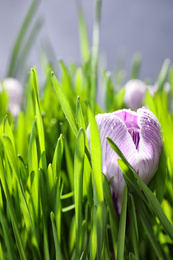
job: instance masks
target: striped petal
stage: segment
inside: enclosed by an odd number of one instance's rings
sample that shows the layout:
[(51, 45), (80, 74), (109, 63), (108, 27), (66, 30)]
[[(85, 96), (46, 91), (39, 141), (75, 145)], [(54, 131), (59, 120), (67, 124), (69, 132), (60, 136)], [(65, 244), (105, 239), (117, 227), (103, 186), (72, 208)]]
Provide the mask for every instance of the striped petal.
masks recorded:
[(117, 201), (119, 212), (120, 214), (121, 208), (121, 203), (123, 191), (125, 184), (122, 172), (119, 167), (117, 161), (118, 157), (107, 141), (106, 136), (112, 139), (123, 153), (132, 165), (136, 163), (136, 154), (137, 152), (136, 147), (124, 121), (113, 113), (108, 113), (110, 114), (98, 115), (96, 116), (96, 120), (98, 124), (100, 133), (101, 144), (102, 150), (102, 170), (109, 182), (109, 180), (113, 177), (111, 184), (112, 191), (114, 192), (115, 198)]
[(138, 122), (140, 129), (140, 139), (138, 151), (139, 153), (139, 161), (137, 165), (134, 165), (135, 170), (136, 170), (143, 181), (147, 184), (148, 184), (154, 175), (157, 170), (161, 151), (162, 147), (162, 140), (160, 128), (160, 124), (158, 120), (155, 116), (150, 110), (143, 108), (137, 110), (138, 118)]

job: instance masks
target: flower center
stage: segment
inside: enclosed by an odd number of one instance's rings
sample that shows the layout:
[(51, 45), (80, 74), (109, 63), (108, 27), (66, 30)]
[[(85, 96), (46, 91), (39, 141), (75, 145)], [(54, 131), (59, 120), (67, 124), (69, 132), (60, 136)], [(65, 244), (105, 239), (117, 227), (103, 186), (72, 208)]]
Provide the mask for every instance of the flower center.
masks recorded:
[(127, 127), (128, 131), (129, 132), (136, 147), (136, 149), (138, 149), (139, 141), (140, 140), (139, 129), (138, 124), (137, 126), (134, 122), (130, 121), (126, 121), (125, 123)]

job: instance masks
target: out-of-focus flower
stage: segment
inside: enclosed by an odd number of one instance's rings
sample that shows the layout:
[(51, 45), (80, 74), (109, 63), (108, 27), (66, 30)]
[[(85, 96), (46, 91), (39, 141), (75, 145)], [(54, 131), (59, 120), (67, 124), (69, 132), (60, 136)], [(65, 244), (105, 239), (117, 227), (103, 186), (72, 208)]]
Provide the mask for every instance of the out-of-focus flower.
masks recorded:
[[(158, 84), (156, 83), (155, 85), (151, 86), (146, 85), (143, 81), (137, 79), (133, 79), (128, 81), (125, 86), (124, 103), (127, 108), (130, 108), (136, 110), (144, 105), (145, 105), (144, 102), (146, 91), (147, 89), (152, 96), (154, 95), (154, 94), (158, 89)], [(169, 93), (170, 87), (169, 83), (168, 82), (164, 84), (164, 89), (167, 94)]]
[(126, 107), (131, 108), (135, 110), (136, 110), (141, 107), (142, 107), (146, 91), (146, 86), (144, 82), (140, 80), (138, 80), (134, 79), (136, 80), (131, 80), (126, 83), (125, 87), (124, 102), (126, 106)]
[(11, 114), (15, 117), (18, 115), (21, 109), (21, 104), (23, 99), (24, 93), (24, 92), (23, 88), (19, 81), (14, 78), (5, 78), (0, 85), (0, 92), (4, 89), (6, 92), (8, 96), (8, 108)]
[[(117, 161), (118, 157), (114, 150), (110, 146), (106, 138), (107, 137), (111, 138), (114, 142), (119, 148), (136, 171), (144, 182), (148, 184), (154, 175), (158, 167), (159, 159), (161, 151), (162, 145), (162, 141), (159, 121), (151, 111), (145, 108), (140, 108), (136, 112), (125, 109), (116, 111), (117, 112), (103, 114), (99, 114), (95, 117), (99, 128), (101, 142), (102, 152), (102, 170), (109, 182), (113, 175), (113, 178), (111, 184), (112, 194), (117, 203), (118, 213), (122, 212), (121, 211), (121, 203), (123, 191), (125, 184), (122, 172), (118, 165)], [(87, 132), (88, 139), (90, 142), (89, 126)]]

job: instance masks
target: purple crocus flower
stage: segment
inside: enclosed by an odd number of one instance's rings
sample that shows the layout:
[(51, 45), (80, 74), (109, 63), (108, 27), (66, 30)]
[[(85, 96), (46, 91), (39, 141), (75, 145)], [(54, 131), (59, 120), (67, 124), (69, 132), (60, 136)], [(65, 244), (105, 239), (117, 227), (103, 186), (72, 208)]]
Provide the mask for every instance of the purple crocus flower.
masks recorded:
[(21, 109), (21, 105), (24, 95), (24, 91), (22, 86), (18, 80), (14, 78), (5, 78), (0, 85), (0, 92), (4, 89), (6, 92), (8, 96), (8, 108), (11, 114), (15, 117), (17, 117)]
[[(154, 114), (148, 109), (143, 107), (137, 110), (137, 112), (125, 109), (116, 111), (117, 112), (103, 114), (99, 114), (95, 117), (99, 128), (101, 142), (102, 152), (102, 170), (109, 182), (113, 175), (113, 178), (111, 183), (112, 195), (113, 193), (114, 202), (117, 202), (118, 213), (120, 214), (121, 210), (121, 203), (123, 191), (125, 184), (122, 172), (118, 165), (117, 161), (118, 157), (114, 150), (110, 146), (106, 138), (107, 137), (111, 138), (114, 142), (119, 148), (136, 171), (144, 182), (148, 184), (154, 175), (157, 170), (162, 146), (162, 140), (160, 128), (160, 124), (158, 120)], [(90, 140), (89, 126), (87, 132), (88, 140)]]
[(145, 96), (147, 87), (145, 83), (143, 81), (136, 79), (132, 79), (134, 80), (130, 80), (126, 83), (125, 87), (124, 102), (125, 106), (133, 109), (136, 110), (141, 107), (143, 106)]
[[(155, 85), (150, 85), (152, 86), (147, 85), (142, 81), (138, 79), (131, 79), (133, 80), (129, 80), (125, 85), (124, 103), (126, 107), (136, 110), (144, 105), (145, 97), (147, 89), (152, 97), (154, 94), (158, 89), (158, 84), (156, 81)], [(170, 86), (168, 82), (166, 82), (163, 89), (168, 95), (170, 91)]]

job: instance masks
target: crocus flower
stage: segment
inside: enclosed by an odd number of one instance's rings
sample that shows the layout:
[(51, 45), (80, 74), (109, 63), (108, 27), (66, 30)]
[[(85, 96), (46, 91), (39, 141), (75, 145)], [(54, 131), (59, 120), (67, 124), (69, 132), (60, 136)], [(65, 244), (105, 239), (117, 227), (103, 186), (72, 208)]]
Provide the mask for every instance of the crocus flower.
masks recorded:
[[(148, 109), (143, 107), (137, 110), (137, 112), (125, 109), (116, 111), (117, 112), (103, 114), (99, 114), (95, 117), (98, 125), (100, 135), (102, 151), (102, 170), (105, 175), (109, 181), (113, 176), (111, 183), (112, 194), (117, 207), (119, 215), (121, 211), (121, 203), (123, 191), (125, 184), (122, 172), (118, 165), (117, 161), (118, 157), (115, 151), (111, 147), (108, 142), (106, 138), (107, 137), (111, 138), (113, 141), (119, 148), (144, 182), (148, 184), (154, 175), (157, 170), (162, 146), (162, 141), (160, 128), (160, 124), (158, 120), (154, 114)], [(89, 126), (87, 132), (88, 140), (90, 140)]]
[(133, 109), (136, 110), (141, 107), (142, 107), (144, 100), (146, 92), (146, 85), (143, 81), (135, 79), (128, 81), (125, 86), (124, 102), (125, 106)]
[[(126, 107), (136, 110), (146, 104), (144, 104), (144, 102), (147, 89), (152, 97), (154, 94), (158, 89), (158, 85), (157, 81), (156, 84), (152, 86), (146, 85), (143, 81), (136, 79), (131, 79), (133, 80), (129, 80), (125, 85), (124, 103)], [(164, 86), (164, 89), (167, 94), (169, 94), (170, 88), (170, 86), (168, 82), (166, 82)]]
[(21, 104), (23, 99), (24, 93), (23, 88), (20, 83), (19, 81), (14, 78), (5, 78), (0, 85), (0, 92), (4, 89), (6, 92), (8, 96), (8, 108), (11, 114), (15, 117), (19, 114), (21, 108)]

